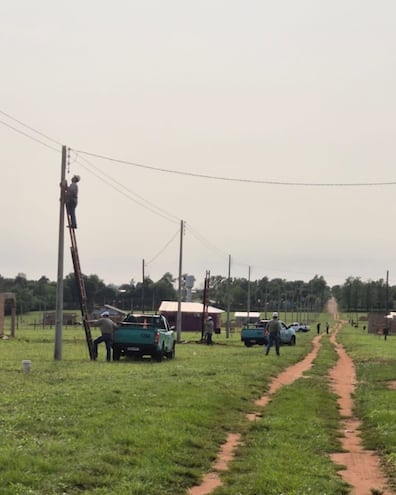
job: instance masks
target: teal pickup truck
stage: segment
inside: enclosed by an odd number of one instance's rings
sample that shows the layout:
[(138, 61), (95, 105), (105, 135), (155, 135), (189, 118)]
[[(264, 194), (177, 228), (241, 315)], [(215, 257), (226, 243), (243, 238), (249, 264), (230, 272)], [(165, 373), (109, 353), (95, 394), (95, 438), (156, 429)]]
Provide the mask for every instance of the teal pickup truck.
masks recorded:
[(113, 360), (118, 361), (121, 356), (135, 356), (137, 357), (150, 356), (159, 362), (165, 357), (172, 360), (175, 356), (175, 348), (176, 342), (173, 328), (170, 327), (166, 318), (161, 315), (129, 314), (114, 332), (113, 343)]
[[(268, 339), (266, 332), (266, 327), (269, 320), (259, 320), (256, 324), (242, 328), (241, 333), (241, 340), (246, 347), (250, 347), (254, 345), (267, 345)], [(280, 338), (281, 344), (296, 345), (296, 336), (294, 328), (288, 328), (286, 324), (282, 320), (278, 320), (281, 325)]]

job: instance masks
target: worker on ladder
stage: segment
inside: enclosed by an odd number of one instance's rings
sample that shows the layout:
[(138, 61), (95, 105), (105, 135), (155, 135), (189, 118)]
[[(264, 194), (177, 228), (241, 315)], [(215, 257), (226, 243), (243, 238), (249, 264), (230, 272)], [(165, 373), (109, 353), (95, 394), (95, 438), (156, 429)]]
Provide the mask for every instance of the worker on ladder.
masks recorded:
[(71, 180), (71, 184), (66, 188), (65, 195), (65, 200), (68, 213), (70, 217), (70, 226), (72, 229), (76, 229), (77, 225), (75, 211), (77, 206), (78, 200), (78, 187), (77, 183), (81, 180), (79, 175), (74, 175)]

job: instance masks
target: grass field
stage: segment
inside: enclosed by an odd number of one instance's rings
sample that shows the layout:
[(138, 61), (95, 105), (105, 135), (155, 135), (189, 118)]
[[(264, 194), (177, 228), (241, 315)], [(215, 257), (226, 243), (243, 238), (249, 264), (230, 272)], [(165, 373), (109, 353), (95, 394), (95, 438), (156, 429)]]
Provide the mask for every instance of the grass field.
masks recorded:
[[(273, 353), (264, 359), (262, 347), (244, 348), (237, 332), (226, 339), (224, 333), (215, 337), (215, 345), (211, 347), (195, 343), (198, 335), (183, 333), (184, 343), (177, 344), (175, 360), (157, 363), (146, 360), (105, 363), (104, 348), (100, 348), (99, 360), (90, 363), (82, 328), (65, 328), (63, 334), (63, 360), (54, 362), (54, 329), (32, 329), (27, 320), (17, 331), (16, 339), (0, 340), (0, 382), (1, 386), (0, 421), (0, 494), (47, 495), (105, 494), (130, 495), (185, 494), (188, 488), (198, 483), (213, 461), (228, 432), (242, 433), (243, 442), (229, 471), (223, 475), (225, 483), (215, 494), (265, 495), (348, 494), (348, 489), (338, 476), (327, 454), (338, 449), (337, 429), (339, 419), (335, 397), (329, 390), (327, 372), (336, 360), (336, 353), (327, 338), (322, 339), (322, 348), (308, 377), (280, 390), (266, 408), (263, 418), (252, 423), (246, 419), (246, 413), (255, 410), (254, 401), (265, 392), (272, 377), (285, 367), (300, 360), (311, 348), (311, 341), (316, 331), (297, 335), (296, 347), (282, 347), (280, 359)], [(386, 341), (346, 326), (340, 337), (357, 364), (358, 376), (362, 381), (357, 392), (357, 410), (364, 420), (365, 440), (371, 448), (380, 448), (389, 473), (394, 480), (395, 430), (392, 411), (396, 410), (395, 392), (386, 388), (395, 364), (392, 349), (396, 339), (391, 337)], [(21, 369), (22, 359), (32, 360), (32, 372), (24, 373)], [(329, 315), (321, 315), (321, 321), (325, 322)]]

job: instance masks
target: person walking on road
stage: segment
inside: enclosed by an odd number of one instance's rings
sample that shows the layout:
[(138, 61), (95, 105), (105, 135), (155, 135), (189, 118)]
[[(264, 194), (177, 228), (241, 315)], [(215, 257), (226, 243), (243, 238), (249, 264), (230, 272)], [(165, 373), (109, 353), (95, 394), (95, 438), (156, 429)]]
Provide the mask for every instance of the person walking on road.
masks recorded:
[(326, 334), (330, 333), (329, 332), (329, 324), (327, 321), (326, 326)]
[(268, 343), (267, 343), (265, 355), (268, 355), (272, 346), (274, 344), (276, 353), (279, 357), (280, 353), (280, 331), (281, 327), (280, 323), (278, 319), (278, 313), (274, 312), (272, 316), (272, 320), (269, 321), (267, 325), (268, 337)]
[(98, 356), (98, 345), (103, 342), (105, 342), (106, 348), (106, 359), (108, 362), (111, 361), (111, 353), (114, 330), (119, 326), (110, 319), (109, 311), (104, 311), (99, 319), (95, 320), (87, 320), (87, 323), (93, 324), (95, 326), (99, 327), (101, 331), (101, 335), (93, 341), (94, 351), (94, 360), (96, 360)]
[(317, 334), (321, 333), (320, 332), (320, 322), (318, 322), (317, 325)]

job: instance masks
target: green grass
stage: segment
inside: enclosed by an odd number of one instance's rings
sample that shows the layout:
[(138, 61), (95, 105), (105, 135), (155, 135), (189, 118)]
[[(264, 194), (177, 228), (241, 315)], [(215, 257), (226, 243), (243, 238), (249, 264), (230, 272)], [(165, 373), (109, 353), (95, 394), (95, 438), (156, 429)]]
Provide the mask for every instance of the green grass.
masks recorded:
[[(316, 334), (316, 328), (306, 334), (298, 333), (296, 347), (282, 347), (280, 360), (272, 353), (264, 360), (262, 347), (244, 348), (237, 332), (226, 339), (224, 333), (213, 336), (216, 344), (211, 347), (194, 343), (200, 335), (183, 333), (186, 343), (177, 344), (175, 360), (156, 363), (148, 360), (105, 363), (104, 347), (100, 347), (99, 361), (90, 362), (82, 328), (65, 328), (63, 334), (63, 360), (54, 362), (54, 329), (35, 329), (25, 326), (18, 329), (16, 339), (0, 340), (0, 383), (1, 391), (0, 414), (0, 495), (59, 495), (96, 494), (133, 495), (183, 494), (207, 472), (228, 432), (240, 432), (243, 441), (229, 472), (222, 474), (225, 484), (215, 494), (340, 495), (348, 492), (327, 455), (340, 448), (336, 434), (339, 419), (335, 396), (329, 391), (327, 373), (337, 357), (327, 337), (322, 338), (323, 345), (313, 368), (294, 384), (281, 389), (263, 411), (263, 417), (251, 424), (245, 414), (255, 410), (254, 400), (262, 396), (274, 376), (287, 366), (301, 360), (311, 349), (311, 340)], [(32, 373), (21, 372), (22, 359), (32, 359)], [(383, 391), (388, 372), (372, 386)], [(381, 449), (386, 453), (386, 431)], [(384, 429), (386, 417), (379, 418)], [(376, 431), (377, 427), (369, 426), (367, 431)], [(321, 315), (321, 321), (326, 321), (328, 315)], [(371, 358), (365, 357), (366, 367)]]

